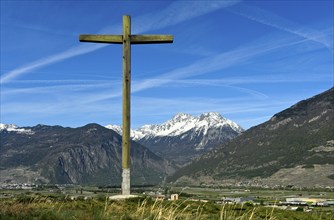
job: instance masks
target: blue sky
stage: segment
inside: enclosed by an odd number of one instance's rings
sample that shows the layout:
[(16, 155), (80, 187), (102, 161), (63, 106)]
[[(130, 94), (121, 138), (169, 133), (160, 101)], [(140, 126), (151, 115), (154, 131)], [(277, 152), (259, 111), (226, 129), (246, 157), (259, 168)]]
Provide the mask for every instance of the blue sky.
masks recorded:
[(218, 112), (247, 129), (267, 120), (274, 114), (298, 102), (333, 87), (333, 1), (171, 1), (7, 1), (1, 0), (1, 123), (12, 123), (22, 126), (32, 126), (38, 124), (58, 125), (75, 127), (94, 122), (102, 125), (113, 124), (121, 124), (121, 102), (122, 46), (113, 44), (81, 43), (78, 39), (79, 34), (122, 34), (122, 16), (126, 14), (131, 15), (132, 25), (132, 34), (174, 34), (174, 44), (132, 45), (132, 67), (131, 124), (133, 129), (145, 124), (158, 124), (167, 120), (177, 113), (182, 112), (197, 115), (206, 112)]

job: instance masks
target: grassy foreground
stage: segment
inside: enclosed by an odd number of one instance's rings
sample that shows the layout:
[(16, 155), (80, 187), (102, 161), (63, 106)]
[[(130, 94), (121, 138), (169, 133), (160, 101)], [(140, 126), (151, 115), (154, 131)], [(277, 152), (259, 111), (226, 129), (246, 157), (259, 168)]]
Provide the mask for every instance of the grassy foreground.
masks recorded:
[(295, 211), (286, 211), (258, 206), (244, 205), (245, 206), (235, 205), (220, 205), (210, 202), (205, 203), (187, 200), (171, 201), (156, 201), (150, 198), (136, 198), (127, 200), (113, 201), (108, 199), (108, 197), (98, 197), (84, 200), (84, 197), (72, 200), (67, 196), (24, 195), (16, 198), (4, 198), (0, 200), (0, 219), (51, 219), (81, 219), (79, 220), (91, 219), (154, 219), (158, 220), (163, 219), (180, 219), (185, 220), (189, 219), (193, 220), (197, 219), (244, 220), (250, 220), (265, 219), (269, 220), (292, 219), (306, 219), (311, 220), (334, 219), (334, 212), (319, 212), (307, 213)]

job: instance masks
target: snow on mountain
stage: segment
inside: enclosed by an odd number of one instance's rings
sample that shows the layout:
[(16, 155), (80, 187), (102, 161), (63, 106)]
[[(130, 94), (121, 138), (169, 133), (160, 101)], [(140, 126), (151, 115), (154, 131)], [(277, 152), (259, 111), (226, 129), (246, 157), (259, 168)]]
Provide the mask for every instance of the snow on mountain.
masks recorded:
[[(131, 137), (135, 140), (139, 140), (144, 138), (153, 137), (158, 137), (167, 136), (171, 137), (180, 135), (185, 133), (193, 129), (197, 132), (202, 132), (204, 136), (207, 134), (208, 130), (214, 128), (229, 127), (238, 133), (242, 132), (244, 130), (234, 122), (223, 117), (219, 113), (213, 112), (208, 113), (204, 113), (199, 116), (195, 117), (189, 114), (179, 113), (169, 120), (160, 125), (145, 125), (137, 129), (131, 131)], [(112, 129), (118, 133), (122, 135), (122, 127), (115, 125), (107, 125), (106, 128)]]
[(109, 129), (113, 130), (119, 134), (121, 135), (122, 133), (122, 127), (117, 125), (110, 125), (112, 124), (104, 126)]
[(140, 139), (145, 136), (174, 136), (179, 135), (185, 132), (186, 132), (194, 127), (196, 122), (194, 117), (188, 114), (181, 113), (176, 115), (172, 118), (172, 119), (160, 125), (145, 125), (142, 127), (134, 131), (134, 138), (138, 138)]
[[(104, 126), (108, 129), (114, 130), (117, 133), (121, 135), (122, 135), (122, 126), (116, 125), (110, 125), (112, 124)], [(133, 140), (137, 140), (140, 139), (140, 138), (135, 130), (130, 130), (130, 136), (131, 136)]]
[(34, 134), (34, 132), (29, 129), (21, 128), (14, 124), (4, 124), (0, 123), (0, 131), (17, 132), (17, 133), (26, 134)]

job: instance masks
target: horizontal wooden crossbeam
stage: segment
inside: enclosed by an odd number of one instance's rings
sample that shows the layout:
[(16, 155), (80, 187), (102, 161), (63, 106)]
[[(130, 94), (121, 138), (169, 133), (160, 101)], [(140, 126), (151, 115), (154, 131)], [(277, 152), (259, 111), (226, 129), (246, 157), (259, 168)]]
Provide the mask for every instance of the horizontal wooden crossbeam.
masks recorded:
[[(145, 44), (164, 43), (173, 43), (173, 36), (171, 35), (130, 35), (131, 44)], [(84, 35), (80, 35), (79, 38), (80, 42), (88, 42), (101, 43), (122, 44), (123, 42), (123, 36), (121, 35), (96, 35), (86, 34)]]
[(122, 44), (123, 42), (123, 36), (121, 35), (103, 35), (83, 34), (85, 35), (80, 35), (79, 38), (80, 42), (86, 42), (103, 43), (107, 43)]
[(173, 43), (173, 35), (132, 35), (130, 36), (131, 40), (131, 44), (144, 44), (161, 43)]

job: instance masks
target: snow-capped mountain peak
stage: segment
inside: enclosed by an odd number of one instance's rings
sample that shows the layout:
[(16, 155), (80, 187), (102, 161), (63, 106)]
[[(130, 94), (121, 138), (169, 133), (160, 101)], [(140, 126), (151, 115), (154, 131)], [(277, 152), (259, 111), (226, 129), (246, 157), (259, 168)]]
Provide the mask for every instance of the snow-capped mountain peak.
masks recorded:
[(218, 113), (204, 113), (197, 117), (197, 123), (201, 124), (206, 123), (210, 126), (214, 126), (226, 123), (227, 120), (224, 118)]
[[(139, 140), (143, 138), (165, 136), (177, 136), (185, 133), (193, 129), (196, 131), (200, 131), (206, 134), (209, 128), (229, 127), (233, 130), (239, 133), (243, 131), (243, 129), (235, 123), (223, 117), (217, 112), (207, 112), (209, 113), (204, 113), (199, 116), (195, 117), (189, 114), (181, 113), (176, 114), (173, 118), (165, 122), (160, 125), (145, 125), (135, 130), (131, 130), (131, 137), (135, 140)], [(106, 128), (112, 129), (122, 135), (122, 130), (120, 126), (112, 125), (107, 125)]]
[(218, 113), (216, 112), (208, 112), (210, 113), (205, 113), (201, 114), (198, 118), (198, 121), (200, 125), (204, 126), (204, 124), (207, 124), (207, 126), (212, 127), (230, 127), (234, 130), (238, 132), (242, 132), (243, 130), (241, 127), (234, 122), (230, 120), (225, 118)]
[(181, 121), (190, 120), (194, 118), (192, 115), (184, 113), (179, 113), (175, 115), (170, 121), (174, 121), (178, 122), (176, 121)]
[[(177, 114), (169, 120), (159, 125), (145, 125), (135, 130), (130, 131), (132, 139), (147, 147), (159, 155), (162, 155), (166, 158), (176, 161), (181, 164), (187, 163), (194, 157), (215, 147), (219, 146), (224, 143), (239, 135), (243, 130), (242, 128), (232, 121), (225, 118), (216, 112), (209, 112), (197, 116), (193, 116), (189, 114), (181, 113)], [(118, 126), (110, 125), (106, 127), (114, 130), (120, 134), (122, 129)]]

